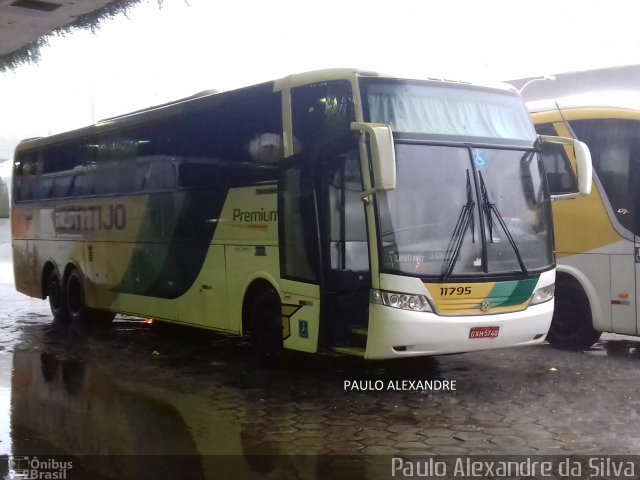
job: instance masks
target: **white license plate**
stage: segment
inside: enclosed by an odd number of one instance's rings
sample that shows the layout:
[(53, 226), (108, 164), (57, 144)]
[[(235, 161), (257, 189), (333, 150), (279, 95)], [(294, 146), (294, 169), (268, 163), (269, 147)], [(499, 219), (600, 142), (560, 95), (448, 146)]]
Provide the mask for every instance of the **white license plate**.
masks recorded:
[(498, 337), (499, 333), (499, 326), (485, 326), (481, 327), (472, 327), (469, 332), (469, 338), (471, 339), (490, 338), (494, 338)]

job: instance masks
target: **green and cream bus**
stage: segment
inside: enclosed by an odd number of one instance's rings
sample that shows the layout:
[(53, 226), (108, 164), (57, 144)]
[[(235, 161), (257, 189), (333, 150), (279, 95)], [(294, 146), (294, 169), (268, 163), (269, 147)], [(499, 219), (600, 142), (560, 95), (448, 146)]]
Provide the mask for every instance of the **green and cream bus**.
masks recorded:
[(577, 196), (590, 185), (590, 156), (579, 141), (536, 136), (525, 106), (516, 89), (438, 80), (412, 80), (344, 69), (307, 73), (227, 92), (204, 94), (101, 121), (84, 129), (21, 142), (15, 152), (12, 229), (16, 289), (28, 295), (48, 299), (55, 319), (76, 322), (91, 316), (109, 320), (118, 312), (247, 336), (259, 351), (272, 356), (285, 348), (307, 352), (330, 350), (377, 359), (450, 353), (543, 343), (552, 319), (555, 274), (551, 204), (540, 153), (542, 146), (560, 141), (576, 151), (580, 162)]
[[(529, 104), (538, 134), (557, 135), (579, 139), (587, 144), (592, 154), (594, 174), (594, 187), (588, 196), (554, 204), (553, 210), (558, 271), (556, 286), (556, 309), (548, 338), (550, 343), (559, 347), (580, 349), (587, 348), (598, 340), (602, 331), (631, 335), (640, 335), (640, 296), (639, 292), (640, 278), (640, 105), (638, 93), (621, 95), (594, 93), (554, 100), (533, 102)], [(571, 152), (558, 147), (546, 149), (544, 155), (551, 194), (560, 194), (573, 189), (573, 157)]]

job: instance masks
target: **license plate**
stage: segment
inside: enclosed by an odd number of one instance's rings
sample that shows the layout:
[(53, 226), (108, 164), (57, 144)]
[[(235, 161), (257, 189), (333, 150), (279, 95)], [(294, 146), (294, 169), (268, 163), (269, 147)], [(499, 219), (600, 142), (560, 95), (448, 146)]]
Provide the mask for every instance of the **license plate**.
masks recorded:
[(484, 327), (472, 327), (469, 332), (469, 339), (490, 338), (494, 338), (498, 337), (499, 333), (499, 326), (488, 326)]

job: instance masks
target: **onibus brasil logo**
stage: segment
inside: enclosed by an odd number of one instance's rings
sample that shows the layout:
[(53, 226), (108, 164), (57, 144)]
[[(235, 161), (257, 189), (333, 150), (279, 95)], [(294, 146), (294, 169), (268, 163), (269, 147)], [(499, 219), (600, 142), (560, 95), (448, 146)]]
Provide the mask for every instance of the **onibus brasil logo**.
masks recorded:
[(50, 458), (39, 458), (35, 456), (10, 456), (8, 460), (9, 465), (9, 479), (42, 480), (66, 480), (68, 477), (68, 471), (73, 469), (72, 461), (62, 461)]

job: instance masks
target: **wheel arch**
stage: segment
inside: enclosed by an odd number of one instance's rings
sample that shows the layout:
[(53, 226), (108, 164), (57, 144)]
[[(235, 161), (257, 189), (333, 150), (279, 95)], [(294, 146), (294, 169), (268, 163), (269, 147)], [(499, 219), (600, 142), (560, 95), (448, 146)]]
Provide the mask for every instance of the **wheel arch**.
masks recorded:
[[(563, 265), (565, 266), (558, 266), (556, 274), (556, 283), (563, 281), (567, 281), (575, 283), (582, 289), (586, 296), (591, 313), (592, 327), (598, 330), (602, 330), (602, 325), (596, 325), (597, 321), (607, 317), (603, 313), (602, 303), (601, 303), (595, 286), (591, 280), (579, 269), (569, 266)], [(610, 325), (609, 329), (604, 331), (610, 331)]]
[(266, 289), (273, 288), (281, 299), (282, 297), (275, 278), (268, 274), (263, 272), (257, 273), (246, 281), (243, 291), (241, 317), (241, 335), (245, 335), (248, 330), (248, 312), (251, 301), (261, 291)]

